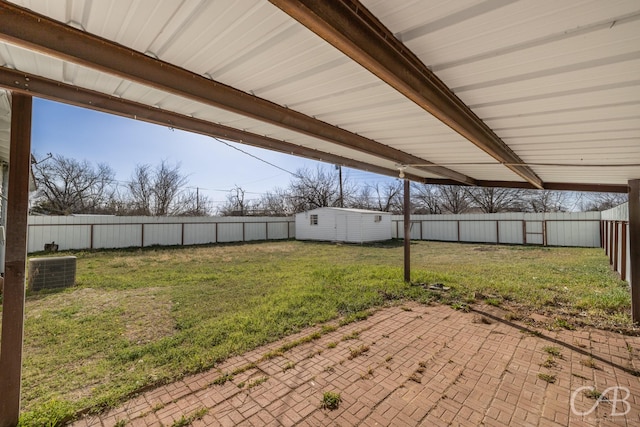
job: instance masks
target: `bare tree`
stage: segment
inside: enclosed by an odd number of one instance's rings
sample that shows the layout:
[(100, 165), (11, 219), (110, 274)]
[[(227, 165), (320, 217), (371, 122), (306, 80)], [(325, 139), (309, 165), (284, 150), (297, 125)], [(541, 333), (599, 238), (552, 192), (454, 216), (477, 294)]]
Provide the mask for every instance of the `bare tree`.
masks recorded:
[(150, 216), (152, 213), (153, 189), (153, 171), (151, 165), (147, 164), (137, 165), (134, 171), (128, 186), (131, 198), (130, 209), (131, 213), (137, 215)]
[(518, 211), (522, 211), (524, 207), (523, 198), (523, 190), (518, 189), (506, 188), (475, 187), (465, 188), (472, 202), (472, 206), (480, 210), (485, 213), (511, 212)]
[(567, 210), (566, 204), (567, 196), (566, 192), (550, 190), (531, 190), (524, 192), (524, 194), (528, 211), (537, 212), (563, 212)]
[(416, 213), (425, 214), (441, 214), (442, 212), (441, 199), (440, 190), (438, 186), (430, 184), (417, 184), (413, 183), (411, 187), (411, 195), (416, 207)]
[(289, 201), (290, 199), (289, 195), (286, 190), (279, 188), (275, 188), (275, 189), (263, 195), (257, 203), (257, 205), (254, 209), (261, 215), (268, 216), (288, 216), (293, 214), (293, 208)]
[(227, 201), (223, 206), (219, 208), (219, 214), (226, 216), (243, 216), (248, 214), (248, 204), (245, 200), (245, 193), (246, 191), (242, 188), (236, 185), (227, 195)]
[(183, 191), (178, 196), (175, 205), (178, 209), (174, 210), (174, 214), (178, 216), (208, 216), (211, 212), (211, 206), (212, 204), (209, 198), (199, 193), (199, 191)]
[(601, 211), (613, 208), (628, 201), (628, 195), (624, 193), (589, 193), (584, 195), (581, 204), (581, 209), (584, 211)]
[(388, 181), (384, 183), (376, 183), (370, 186), (373, 197), (372, 207), (376, 210), (387, 212), (401, 213), (403, 208), (403, 182), (399, 180), (395, 180), (393, 181)]
[[(288, 190), (290, 201), (295, 213), (304, 211), (320, 207), (336, 207), (340, 205), (340, 184), (337, 170), (325, 168), (319, 165), (314, 171), (306, 168), (298, 169), (294, 178), (291, 182)], [(355, 191), (353, 187), (347, 179), (343, 180), (343, 197), (345, 205), (349, 205), (351, 199)]]
[(370, 210), (374, 209), (373, 201), (374, 197), (372, 193), (372, 187), (368, 185), (364, 185), (358, 189), (358, 191), (351, 202), (350, 206), (357, 209), (365, 209)]
[(65, 214), (109, 213), (109, 203), (114, 194), (114, 171), (105, 164), (100, 163), (94, 166), (86, 160), (80, 161), (64, 157), (60, 155), (56, 155), (41, 162), (33, 162), (33, 173), (38, 186), (38, 190), (35, 197), (33, 211), (43, 213), (60, 215)]
[(468, 192), (468, 188), (455, 185), (445, 185), (440, 187), (440, 192), (441, 204), (443, 213), (460, 214), (467, 212), (471, 206), (471, 199)]
[(200, 210), (198, 205), (200, 200), (197, 196), (186, 191), (185, 187), (188, 181), (187, 177), (181, 173), (179, 164), (172, 165), (164, 160), (154, 168), (147, 164), (137, 165), (128, 185), (130, 196), (129, 204), (131, 213), (142, 215), (162, 216), (173, 215), (194, 214)]

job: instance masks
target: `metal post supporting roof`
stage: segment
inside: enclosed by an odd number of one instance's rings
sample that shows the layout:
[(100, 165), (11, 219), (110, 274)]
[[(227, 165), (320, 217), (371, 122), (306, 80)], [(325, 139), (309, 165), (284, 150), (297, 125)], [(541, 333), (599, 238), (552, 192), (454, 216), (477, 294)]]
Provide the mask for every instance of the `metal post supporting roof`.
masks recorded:
[(411, 228), (410, 217), (410, 182), (408, 179), (404, 179), (404, 282), (410, 282), (410, 232)]
[(631, 295), (632, 319), (634, 323), (640, 323), (640, 180), (631, 180), (628, 182), (629, 186), (629, 235), (630, 257), (630, 273)]
[(19, 416), (23, 339), (25, 291), (25, 272), (27, 241), (27, 227), (30, 166), (32, 97), (13, 93), (12, 98), (10, 148), (10, 157), (7, 212), (5, 270), (3, 293), (2, 332), (0, 346), (0, 427), (16, 426)]

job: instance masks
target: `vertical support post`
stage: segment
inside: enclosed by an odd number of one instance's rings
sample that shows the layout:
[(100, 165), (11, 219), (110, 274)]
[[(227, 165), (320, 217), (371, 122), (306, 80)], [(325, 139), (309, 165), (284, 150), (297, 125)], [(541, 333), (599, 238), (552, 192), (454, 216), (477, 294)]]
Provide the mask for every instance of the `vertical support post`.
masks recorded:
[(632, 319), (634, 323), (640, 323), (640, 180), (629, 180), (629, 233), (630, 255), (630, 273), (631, 295)]
[(181, 245), (184, 246), (185, 229), (185, 225), (184, 221), (181, 225)]
[(604, 222), (602, 219), (600, 222), (600, 247), (603, 248), (604, 248)]
[(500, 243), (499, 226), (500, 222), (499, 221), (495, 221), (496, 227), (496, 244), (498, 244)]
[(618, 221), (613, 221), (613, 264), (612, 262), (613, 267), (613, 271), (618, 271), (618, 258), (619, 244), (618, 237), (619, 233), (618, 228)]
[(25, 274), (27, 242), (27, 230), (30, 166), (32, 100), (31, 96), (12, 93), (10, 148), (10, 161), (8, 191), (6, 239), (5, 272), (3, 294), (2, 335), (0, 341), (0, 400), (0, 427), (16, 426), (18, 422), (20, 402), (25, 293)]
[(609, 258), (610, 265), (613, 265), (613, 229), (614, 223), (613, 221), (609, 221), (609, 228), (608, 226), (609, 231), (608, 238)]
[(410, 215), (410, 182), (407, 178), (404, 181), (404, 281), (410, 283), (410, 223), (411, 220)]
[(91, 224), (90, 227), (90, 249), (94, 249), (94, 224)]
[(627, 263), (627, 224), (624, 220), (621, 223), (622, 228), (621, 235), (621, 265), (620, 272), (621, 280), (626, 281), (627, 279), (626, 275)]
[(523, 245), (526, 245), (527, 243), (527, 231), (526, 220), (523, 220), (522, 223), (522, 231), (523, 241)]

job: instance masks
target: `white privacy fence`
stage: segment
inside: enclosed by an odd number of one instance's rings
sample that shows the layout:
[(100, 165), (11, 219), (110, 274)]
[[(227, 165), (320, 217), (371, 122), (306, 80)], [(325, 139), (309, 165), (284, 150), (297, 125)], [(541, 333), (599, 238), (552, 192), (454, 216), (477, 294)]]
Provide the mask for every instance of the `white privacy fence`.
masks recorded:
[[(28, 252), (42, 251), (45, 244), (56, 243), (60, 250), (71, 249), (90, 249), (203, 244), (267, 240), (287, 239), (295, 237), (294, 217), (127, 217), (105, 216), (30, 216), (28, 230)], [(527, 244), (557, 246), (599, 247), (607, 234), (602, 232), (600, 212), (582, 213), (546, 213), (534, 214), (516, 213), (448, 215), (411, 215), (411, 239), (418, 240), (507, 244)], [(393, 215), (391, 222), (393, 238), (404, 238), (403, 215)]]
[(628, 202), (609, 210), (601, 212), (602, 225), (601, 226), (601, 234), (602, 246), (608, 256), (612, 268), (620, 274), (622, 280), (627, 280), (630, 276), (630, 265), (628, 207)]
[(90, 249), (134, 247), (184, 245), (288, 239), (293, 237), (295, 230), (293, 218), (289, 217), (128, 217), (102, 216), (30, 216), (28, 223), (28, 252), (42, 251), (45, 244), (55, 243), (59, 250), (74, 249)]
[[(600, 212), (583, 212), (581, 213), (510, 213), (488, 214), (438, 215), (411, 215), (411, 239), (418, 240), (507, 244), (527, 244), (556, 246), (601, 247)], [(392, 234), (394, 238), (404, 238), (404, 223), (402, 215), (394, 215), (392, 219)]]

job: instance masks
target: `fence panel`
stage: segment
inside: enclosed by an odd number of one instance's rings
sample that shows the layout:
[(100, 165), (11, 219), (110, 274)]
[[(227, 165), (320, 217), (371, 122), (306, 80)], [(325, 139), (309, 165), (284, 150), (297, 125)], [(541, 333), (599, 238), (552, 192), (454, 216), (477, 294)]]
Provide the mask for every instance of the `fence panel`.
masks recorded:
[[(519, 213), (444, 215), (411, 215), (412, 222), (419, 221), (421, 228), (421, 236), (413, 225), (411, 239), (484, 243), (523, 244), (562, 246), (600, 247), (599, 211), (590, 213), (535, 213), (531, 214)], [(403, 216), (395, 215), (392, 218), (392, 237), (397, 238), (403, 238)]]
[(267, 223), (267, 240), (277, 240), (288, 239), (290, 234), (289, 229), (289, 223), (285, 222), (275, 222), (273, 223)]
[(293, 219), (288, 217), (210, 217), (188, 218), (160, 217), (73, 216), (62, 217), (30, 216), (28, 228), (28, 252), (44, 251), (44, 244), (55, 242), (60, 250), (75, 249), (91, 249), (137, 247), (155, 245), (186, 245), (273, 239), (287, 239), (295, 236), (295, 225)]
[(245, 241), (243, 230), (243, 223), (239, 223), (218, 223), (218, 241), (223, 243)]
[(460, 221), (460, 240), (466, 242), (491, 243), (497, 243), (497, 238), (496, 221)]
[[(93, 246), (87, 246), (87, 248), (101, 249), (108, 248), (122, 248), (138, 246), (142, 246), (142, 224), (97, 224), (93, 226)], [(83, 249), (83, 247), (77, 247), (73, 249)]]
[(182, 244), (182, 224), (144, 224), (144, 237), (143, 246), (154, 246), (152, 245), (169, 246), (178, 245)]
[(524, 232), (523, 225), (523, 220), (510, 220), (508, 221), (498, 221), (498, 229), (499, 243), (504, 244), (524, 244), (523, 233)]
[(599, 235), (601, 239), (601, 246), (605, 251), (609, 258), (610, 264), (615, 271), (619, 273), (622, 280), (629, 281), (631, 272), (630, 257), (630, 250), (629, 246), (630, 242), (628, 214), (628, 202), (621, 205), (600, 213), (602, 220), (600, 226)]
[(216, 224), (214, 223), (197, 224), (197, 223), (192, 224), (186, 223), (184, 226), (184, 245), (191, 245), (216, 243), (217, 239), (216, 234)]
[(267, 240), (267, 229), (268, 223), (244, 223), (244, 230), (245, 236), (244, 241)]
[(423, 239), (426, 240), (449, 241), (458, 241), (458, 221), (428, 221), (422, 220)]
[(62, 224), (50, 226), (46, 225), (41, 225), (34, 227), (29, 227), (28, 235), (29, 247), (39, 251), (44, 250), (44, 245), (51, 243), (57, 244), (59, 250), (64, 250), (78, 248), (89, 247), (90, 241), (90, 225), (70, 225)]

